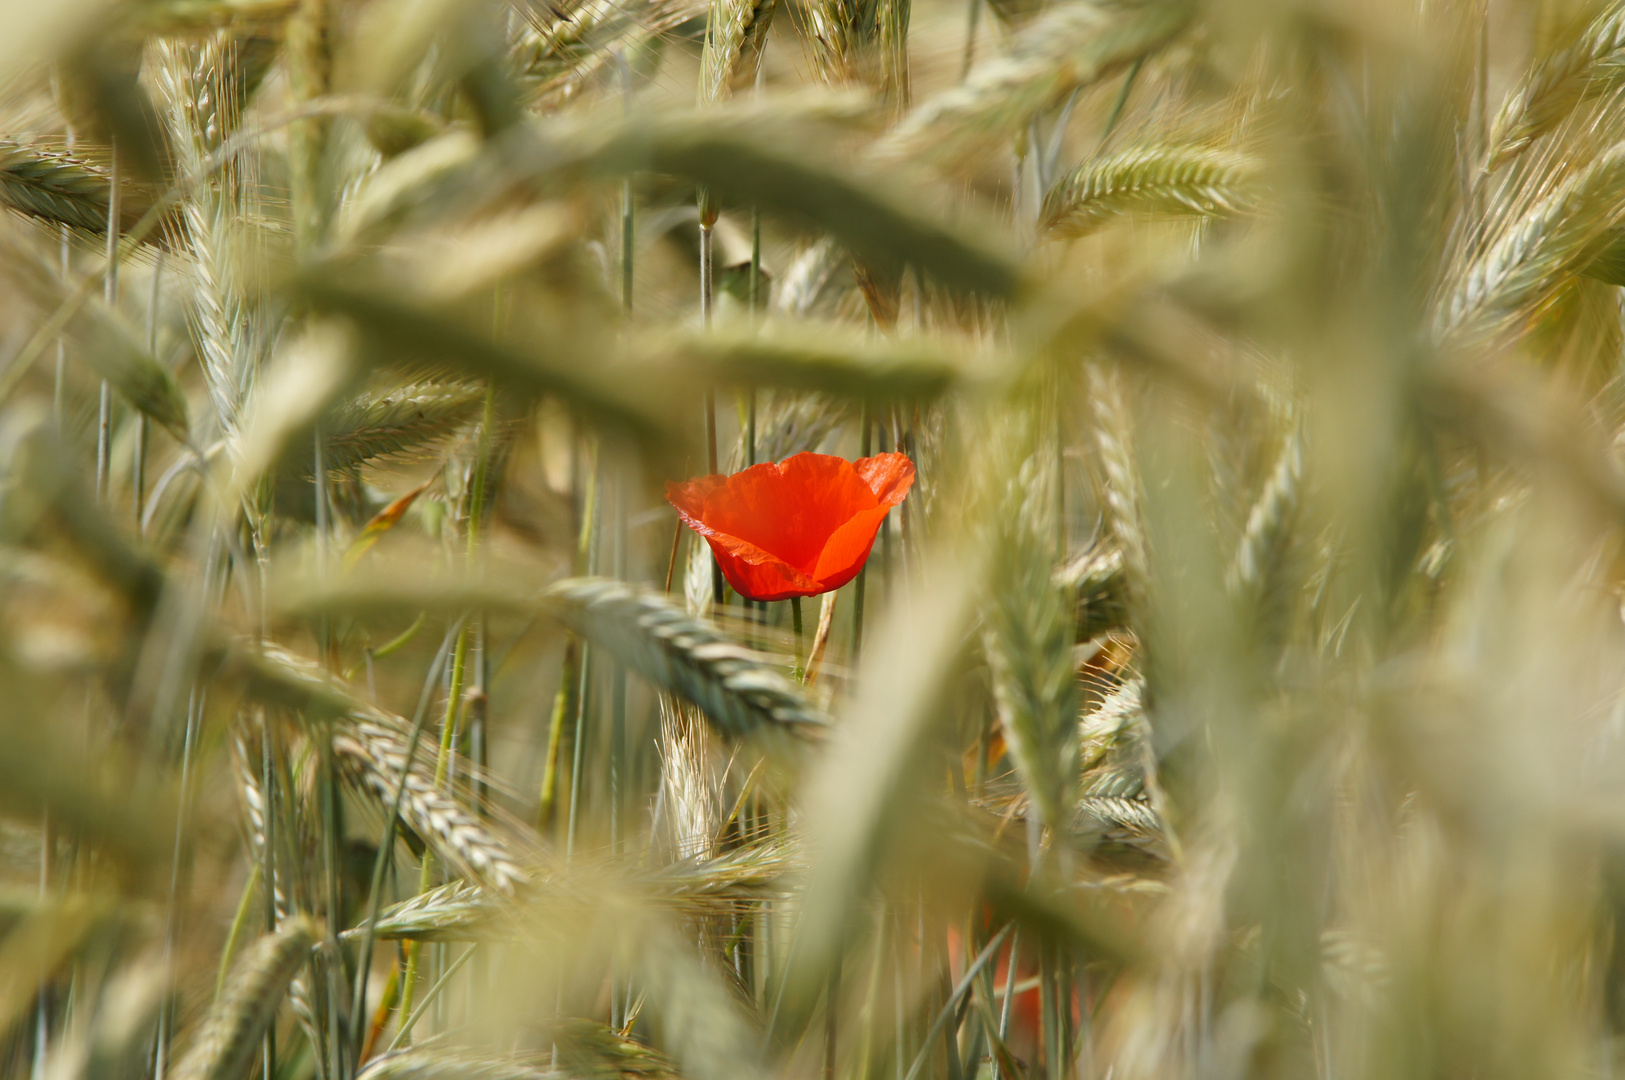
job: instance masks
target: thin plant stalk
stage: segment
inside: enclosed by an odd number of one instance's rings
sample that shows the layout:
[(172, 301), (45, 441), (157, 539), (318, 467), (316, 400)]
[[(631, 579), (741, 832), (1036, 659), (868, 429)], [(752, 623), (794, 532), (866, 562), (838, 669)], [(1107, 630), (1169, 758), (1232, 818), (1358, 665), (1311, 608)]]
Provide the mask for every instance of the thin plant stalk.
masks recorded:
[[(626, 790), (628, 759), (626, 720), (627, 672), (618, 658), (611, 667), (610, 818), (612, 851), (619, 856), (624, 841)], [(630, 322), (632, 314), (635, 235), (633, 192), (629, 177), (622, 185), (622, 304), (624, 317)], [(613, 575), (618, 581), (626, 578), (627, 520), (625, 470), (618, 470), (613, 487)], [(618, 57), (622, 78), (622, 105), (629, 111), (631, 100), (631, 70), (623, 51)], [(612, 1015), (616, 1009), (618, 980), (612, 971), (611, 980)]]
[[(572, 752), (570, 800), (566, 834), (566, 862), (573, 857), (579, 832), (581, 795), (584, 784), (585, 746), (585, 732), (593, 657), (591, 643), (583, 639), (581, 646), (575, 707), (572, 729)], [(586, 491), (578, 552), (579, 563), (589, 575), (596, 573), (598, 564), (599, 524), (598, 520), (599, 486), (597, 445), (589, 445), (586, 464)]]
[(564, 727), (571, 713), (570, 708), (573, 699), (574, 673), (577, 666), (580, 643), (571, 636), (565, 643), (559, 683), (550, 717), (548, 740), (536, 820), (537, 832), (545, 834), (554, 821), (558, 792), (559, 762), (562, 749)]
[(903, 1080), (916, 1080), (923, 1068), (937, 1039), (942, 1036), (950, 1020), (956, 1014), (958, 1004), (972, 985), (981, 969), (995, 956), (1003, 944), (1005, 938), (1012, 933), (1013, 924), (1006, 924), (980, 952), (954, 986), (936, 1016), (919, 1050), (905, 1075)]
[(801, 603), (801, 597), (791, 597), (792, 620), (794, 637), (794, 669), (797, 681), (805, 681), (806, 671), (804, 665), (803, 640), (803, 623)]
[[(343, 1031), (340, 1011), (343, 953), (338, 943), (340, 912), (337, 845), (340, 841), (337, 826), (336, 776), (333, 766), (332, 733), (329, 729), (321, 739), (320, 780), (320, 803), (323, 822), (323, 873), (326, 897), (328, 937), (324, 948), (328, 1014), (328, 1075), (335, 1080), (344, 1080), (348, 1041)], [(328, 548), (331, 530), (325, 434), (319, 422), (313, 434), (313, 454), (316, 554), (318, 573), (325, 574), (328, 566)], [(318, 651), (324, 665), (331, 665), (333, 647), (328, 617), (324, 613), (318, 621), (317, 635)]]
[[(761, 271), (761, 216), (758, 208), (752, 208), (752, 240), (748, 284), (748, 305), (752, 324), (756, 323), (760, 293)], [(747, 467), (757, 464), (757, 450), (758, 400), (756, 391), (753, 387), (747, 390), (746, 409), (745, 457)]]
[(834, 1080), (837, 1068), (838, 1052), (838, 1029), (841, 976), (841, 958), (838, 951), (830, 969), (826, 998), (824, 1045), (824, 1065), (823, 1074), (824, 1080)]
[[(262, 825), (261, 875), (263, 882), (264, 931), (268, 934), (274, 934), (277, 928), (275, 860), (276, 832), (276, 794), (274, 760), (275, 741), (269, 715), (262, 708), (260, 712), (262, 765), (260, 778)], [(262, 1043), (262, 1076), (275, 1077), (277, 1068), (277, 1045), (275, 1025), (268, 1025)]]
[(667, 594), (671, 593), (683, 529), (683, 524), (679, 518), (674, 527), (663, 591)]
[[(754, 326), (757, 320), (761, 277), (761, 218), (759, 208), (753, 207), (751, 219), (752, 225), (752, 242), (748, 280), (748, 306), (750, 323)], [(758, 422), (758, 393), (753, 387), (746, 390), (746, 429), (744, 443), (746, 467), (753, 467), (757, 462)], [(767, 605), (765, 601), (757, 603), (746, 600), (746, 612), (751, 612), (756, 620), (765, 625), (767, 617)]]
[[(59, 334), (57, 338), (53, 385), (53, 417), (58, 429), (62, 428), (64, 417), (66, 341)], [(68, 281), (71, 269), (71, 227), (64, 223), (60, 229), (60, 272), (63, 282)], [(71, 155), (75, 146), (75, 133), (70, 124), (65, 133), (66, 150)]]
[(375, 859), (370, 881), (368, 910), (358, 951), (357, 977), (351, 1015), (358, 1016), (364, 1005), (367, 973), (370, 967), (375, 938), (375, 930), (382, 904), (384, 875), (393, 850), (400, 811), (411, 770), (415, 762), (428, 715), (428, 706), (434, 686), (439, 682), (448, 654), (461, 630), (460, 625), (448, 630), (425, 679), (415, 711), (401, 775), (395, 788)]
[[(700, 252), (700, 272), (702, 325), (707, 331), (711, 328), (714, 312), (713, 222), (707, 220), (707, 194), (701, 194)], [(705, 434), (707, 454), (707, 472), (715, 475), (719, 470), (717, 418), (715, 392), (707, 389), (705, 400)], [(726, 602), (720, 565), (712, 558), (712, 587), (713, 603), (719, 610)]]
[[(1012, 1014), (1020, 945), (1019, 932), (1012, 935), (1003, 997), (1001, 1002), (998, 1026), (998, 1036), (1002, 1045), (1007, 1042)], [(993, 1080), (999, 1080), (997, 1069)]]
[(973, 66), (980, 10), (983, 0), (969, 0), (966, 35), (959, 81), (963, 83), (968, 77)]
[[(554, 818), (558, 796), (559, 760), (562, 748), (564, 724), (576, 719), (586, 685), (577, 686), (579, 675), (584, 669), (589, 643), (572, 635), (567, 638), (549, 736), (549, 743), (538, 807), (537, 831), (542, 831)], [(581, 481), (581, 471), (577, 457), (581, 443), (577, 439), (572, 450), (572, 487), (578, 491), (585, 490), (577, 532), (574, 568), (576, 573), (588, 573), (591, 560), (592, 530), (597, 492), (594, 472), (589, 472), (584, 485)], [(576, 786), (579, 776), (577, 764), (572, 760), (570, 828), (572, 838)], [(576, 722), (577, 737), (571, 748), (579, 747), (579, 722)], [(670, 590), (670, 570), (666, 590)]]
[[(444, 787), (447, 782), (467, 671), (470, 635), (468, 622), (458, 629), (433, 783), (436, 789)], [(471, 564), (477, 555), (488, 474), (494, 416), (494, 391), (489, 387), (486, 392), (475, 465), (471, 487), (467, 531), (467, 555)], [(407, 946), (407, 969), (403, 980), (400, 1014), (410, 1017), (420, 954), (419, 943), (414, 941)], [(431, 887), (433, 873), (433, 856), (426, 848), (421, 863), (418, 891), (420, 895)]]
[[(165, 977), (169, 978), (173, 958), (175, 909), (178, 902), (181, 860), (185, 832), (187, 797), (190, 785), (194, 741), (203, 706), (202, 693), (195, 685), (190, 694), (184, 730), (179, 804), (177, 808), (168, 901), (166, 908), (163, 961)], [(160, 1079), (166, 1075), (169, 1028), (172, 1017), (167, 1004), (160, 1012), (154, 1055), (154, 1076)]]
[(345, 971), (344, 953), (337, 938), (342, 917), (339, 871), (339, 845), (343, 836), (339, 819), (337, 778), (331, 737), (321, 740), (321, 810), (323, 825), (324, 881), (328, 914), (328, 940), (324, 950), (327, 981), (329, 1076), (342, 1079), (348, 1075), (349, 1041), (341, 1004)]
[[(103, 283), (105, 303), (111, 311), (115, 306), (118, 298), (118, 255), (121, 182), (117, 144), (115, 140), (110, 146), (109, 180), (109, 196), (107, 226), (106, 255), (108, 264)], [(106, 499), (109, 465), (112, 403), (110, 383), (105, 378), (100, 381), (99, 394), (96, 457), (96, 492), (98, 499)]]
[(1103, 129), (1097, 153), (1104, 149), (1123, 113), (1133, 86), (1144, 64), (1143, 56), (1134, 61), (1126, 75)]
[[(136, 531), (141, 532), (146, 498), (145, 474), (148, 438), (148, 427), (146, 413), (137, 410), (135, 414), (136, 432), (132, 471), (133, 511)], [(157, 346), (159, 302), (164, 265), (164, 254), (161, 249), (155, 259), (147, 315), (147, 347), (149, 355), (156, 359), (158, 351)]]
[[(630, 321), (633, 309), (633, 295), (635, 260), (635, 210), (633, 181), (630, 175), (623, 180), (621, 194), (621, 296), (623, 315)], [(630, 114), (632, 102), (632, 74), (631, 67), (622, 48), (615, 56), (621, 79), (623, 112)]]
[[(31, 1072), (32, 1080), (42, 1080), (47, 1068), (50, 1027), (48, 983), (42, 978), (38, 987), (38, 993), (34, 1013), (34, 1042)], [(53, 845), (49, 812), (48, 807), (41, 815), (40, 830), (41, 844), (38, 892), (42, 903), (48, 895), (50, 886), (51, 854)]]
[[(626, 703), (627, 673), (624, 665), (617, 659), (611, 667), (610, 796), (611, 847), (616, 854), (620, 854), (625, 838), (624, 812), (627, 797), (628, 753), (626, 723)], [(616, 476), (612, 488), (612, 526), (613, 532), (612, 575), (618, 580), (625, 580), (627, 572), (626, 551), (628, 536), (624, 477)]]
[(253, 902), (259, 891), (263, 878), (260, 864), (254, 862), (251, 866), (222, 951), (217, 973), (215, 996), (217, 1000), (223, 992), (226, 977), (242, 943), (243, 936), (247, 931), (252, 914)]
[[(471, 946), (445, 969), (424, 995), (424, 1000), (406, 1018), (385, 1052), (391, 1053), (408, 1043), (412, 1029), (426, 1011), (435, 1004), (444, 988), (453, 976), (471, 959), (478, 949), (478, 944)], [(406, 1000), (403, 996), (403, 1013)]]

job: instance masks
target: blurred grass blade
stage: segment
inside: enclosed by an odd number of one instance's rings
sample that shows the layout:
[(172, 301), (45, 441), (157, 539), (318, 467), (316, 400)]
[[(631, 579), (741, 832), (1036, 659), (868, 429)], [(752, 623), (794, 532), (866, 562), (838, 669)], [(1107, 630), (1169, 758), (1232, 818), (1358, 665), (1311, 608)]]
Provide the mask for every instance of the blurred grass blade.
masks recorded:
[[(97, 299), (86, 296), (67, 323), (66, 332), (73, 342), (75, 354), (115, 387), (126, 400), (183, 441), (189, 437), (187, 400), (171, 372), (149, 353), (136, 334), (117, 313)], [(72, 298), (68, 287), (51, 264), (20, 237), (0, 229), (0, 251), (4, 251), (7, 275), (42, 309), (56, 311), (65, 307)], [(24, 372), (19, 368), (0, 376), (0, 385), (10, 386)]]
[(805, 829), (809, 866), (793, 955), (795, 967), (786, 973), (783, 1031), (795, 1032), (825, 987), (827, 973), (869, 899), (878, 863), (897, 843), (917, 846), (925, 837), (907, 828), (919, 820), (910, 801), (919, 798), (919, 775), (931, 758), (927, 751), (948, 714), (942, 703), (965, 648), (985, 570), (979, 559), (950, 560), (940, 551), (925, 566), (907, 598), (891, 604), (858, 673), (857, 691), (829, 748), (806, 785)]
[[(580, 170), (590, 175), (613, 176), (650, 172), (684, 176), (707, 188), (724, 204), (759, 206), (763, 211), (829, 232), (851, 251), (886, 267), (917, 266), (947, 288), (999, 297), (1014, 296), (1021, 284), (1020, 268), (998, 242), (995, 225), (973, 230), (929, 216), (899, 194), (907, 179), (885, 174), (866, 175), (813, 157), (792, 142), (797, 122), (776, 118), (770, 110), (735, 109), (631, 119), (612, 127), (551, 135), (545, 128), (513, 164), (523, 174), (541, 175)], [(818, 131), (802, 131), (803, 141), (824, 139)]]
[(931, 400), (992, 373), (946, 344), (925, 339), (881, 340), (833, 326), (770, 325), (755, 333), (721, 326), (707, 333), (686, 335), (674, 341), (662, 336), (653, 339), (646, 348), (669, 355), (687, 365), (701, 379), (743, 387), (811, 391), (872, 403)]
[(381, 1056), (371, 1062), (357, 1074), (356, 1080), (554, 1080), (559, 1074), (540, 1065), (496, 1057), (482, 1057), (471, 1052), (435, 1047), (402, 1050)]
[(677, 929), (652, 916), (645, 916), (646, 925), (637, 937), (633, 971), (661, 1025), (667, 1046), (686, 1080), (764, 1080), (770, 1074), (758, 1062), (753, 1052), (759, 1040), (744, 1020), (734, 994)]
[(34, 908), (17, 921), (0, 942), (0, 1023), (10, 1029), (60, 969), (86, 941), (87, 936), (114, 913), (109, 904), (87, 896), (70, 894)]
[(310, 430), (353, 377), (352, 344), (343, 327), (331, 322), (310, 325), (280, 348), (259, 379), (246, 404), (232, 448), (234, 497), (228, 497), (231, 503), (251, 492), (265, 473), (291, 453), (290, 447), (301, 447)]
[(13, 542), (42, 539), (41, 526), (55, 525), (91, 568), (119, 593), (137, 616), (149, 617), (158, 604), (166, 580), (162, 566), (131, 542), (116, 523), (96, 502), (55, 431), (42, 425), (24, 433), (15, 430), (7, 434), (16, 440), (9, 449), (7, 498), (0, 505), (0, 536)]
[[(495, 339), (463, 318), (379, 286), (358, 283), (357, 271), (327, 267), (305, 272), (293, 290), (318, 310), (347, 318), (370, 345), (398, 362), (414, 358), (445, 363), (473, 377), (488, 379), (521, 393), (556, 395), (593, 418), (647, 438), (659, 437), (669, 430), (669, 398), (660, 409), (654, 408), (652, 383), (663, 384), (659, 372), (622, 373), (612, 380), (601, 365), (588, 365), (585, 358), (604, 347), (602, 342), (574, 341), (565, 336), (532, 337), (523, 344)], [(629, 388), (634, 385), (649, 392), (635, 395)]]

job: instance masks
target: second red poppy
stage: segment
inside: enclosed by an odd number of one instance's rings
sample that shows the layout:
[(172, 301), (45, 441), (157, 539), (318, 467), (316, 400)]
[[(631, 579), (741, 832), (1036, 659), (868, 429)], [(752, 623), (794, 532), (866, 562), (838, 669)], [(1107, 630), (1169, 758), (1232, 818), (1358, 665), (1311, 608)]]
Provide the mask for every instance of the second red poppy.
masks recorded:
[(851, 461), (836, 456), (803, 452), (778, 463), (761, 464), (728, 476), (713, 475), (667, 485), (667, 497), (683, 521), (707, 540), (727, 581), (741, 596), (758, 601), (817, 595), (840, 587), (855, 577), (867, 559), (880, 526), (891, 508), (904, 500), (915, 477), (914, 465), (904, 454), (886, 453)]

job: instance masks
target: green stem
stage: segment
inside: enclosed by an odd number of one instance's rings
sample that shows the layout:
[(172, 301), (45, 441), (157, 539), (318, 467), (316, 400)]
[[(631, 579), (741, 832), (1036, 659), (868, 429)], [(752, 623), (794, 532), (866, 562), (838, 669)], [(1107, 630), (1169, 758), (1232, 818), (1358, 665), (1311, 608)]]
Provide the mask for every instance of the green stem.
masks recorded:
[[(277, 927), (275, 859), (277, 794), (275, 784), (277, 778), (274, 767), (274, 737), (269, 716), (263, 709), (260, 714), (262, 767), (261, 778), (262, 848), (261, 852), (264, 908), (264, 929), (266, 933), (274, 933)], [(269, 1078), (276, 1076), (277, 1048), (275, 1025), (268, 1025), (262, 1041), (262, 1075)]]
[[(566, 862), (573, 856), (578, 834), (585, 754), (584, 736), (593, 651), (590, 642), (582, 641), (579, 655), (574, 717), (572, 727), (572, 754), (568, 819), (566, 825)], [(596, 572), (598, 560), (598, 449), (594, 445), (587, 448), (586, 487), (577, 553), (577, 568), (590, 575)]]
[(400, 778), (397, 782), (375, 859), (370, 887), (368, 912), (358, 953), (357, 978), (351, 1016), (359, 1016), (364, 1005), (367, 972), (370, 968), (376, 926), (381, 907), (384, 874), (394, 847), (395, 831), (408, 780), (417, 755), (428, 714), (428, 705), (433, 687), (438, 683), (453, 641), (454, 631), (448, 633), (432, 662), (413, 716), (413, 725)]
[[(701, 302), (702, 325), (708, 331), (712, 325), (714, 302), (714, 273), (713, 224), (707, 222), (708, 194), (701, 192), (700, 256)], [(707, 390), (704, 415), (708, 473), (715, 475), (719, 470), (718, 442), (715, 392)], [(714, 605), (720, 609), (726, 600), (720, 565), (712, 558), (712, 589)]]
[[(628, 754), (626, 720), (626, 701), (627, 679), (625, 667), (617, 657), (612, 666), (611, 685), (610, 799), (610, 826), (612, 851), (619, 855), (624, 841), (625, 824), (624, 817), (628, 771)], [(613, 488), (612, 517), (613, 539), (612, 572), (617, 580), (626, 580), (627, 514), (624, 476), (618, 469)]]
[(924, 1066), (936, 1041), (943, 1033), (957, 1009), (958, 1004), (974, 982), (978, 973), (997, 953), (1005, 938), (1013, 928), (1013, 924), (1007, 924), (994, 937), (975, 959), (952, 990), (934, 1020), (913, 1062), (903, 1080), (916, 1080)]
[(573, 637), (566, 642), (559, 684), (550, 721), (547, 751), (536, 820), (537, 833), (545, 833), (552, 822), (556, 810), (559, 764), (566, 720), (571, 715), (570, 706), (578, 661), (577, 656), (579, 644)]
[[(107, 229), (107, 257), (108, 267), (104, 282), (104, 300), (110, 312), (115, 310), (118, 297), (118, 249), (121, 184), (120, 163), (116, 139), (111, 144), (109, 168), (109, 195)], [(99, 396), (96, 455), (95, 461), (96, 493), (99, 500), (108, 496), (112, 404), (110, 383), (104, 378), (100, 381)]]
[(423, 1014), (435, 1001), (446, 984), (472, 957), (479, 947), (477, 943), (472, 945), (460, 956), (448, 966), (446, 970), (427, 991), (421, 1004), (413, 1011), (407, 1012), (410, 1002), (409, 997), (403, 995), (401, 1011), (406, 1014), (406, 1018), (385, 1053), (393, 1052), (409, 1041), (410, 1032)]
[(250, 866), (250, 872), (233, 918), (221, 958), (217, 975), (216, 996), (217, 1000), (223, 990), (224, 981), (240, 945), (253, 909), (253, 901), (257, 894), (262, 878), (260, 865), (256, 862)]
[(420, 613), (411, 625), (394, 639), (372, 650), (372, 658), (381, 660), (402, 648), (412, 640), (426, 623), (427, 619), (427, 611)]
[(1102, 148), (1120, 119), (1133, 86), (1144, 62), (1143, 56), (1134, 61), (1125, 78), (1103, 131), (1101, 141)]
[[(449, 768), (450, 756), (455, 736), (460, 701), (465, 683), (469, 633), (466, 622), (458, 631), (452, 664), (452, 670), (433, 782), (436, 789), (444, 785)], [(407, 945), (407, 966), (403, 984), (400, 1014), (410, 1017), (420, 958), (420, 942), (414, 941)], [(434, 863), (432, 852), (426, 847), (422, 859), (417, 893), (421, 894), (431, 889)]]
[(959, 80), (962, 84), (967, 79), (973, 65), (978, 20), (982, 0), (970, 0), (962, 67)]
[(824, 1067), (823, 1080), (834, 1080), (837, 1062), (838, 1040), (838, 1021), (841, 975), (841, 958), (837, 953), (830, 971), (826, 997)]
[(791, 606), (795, 645), (794, 658), (794, 670), (797, 681), (805, 681), (803, 638), (803, 623), (801, 603), (801, 597), (791, 597)]
[(329, 1057), (330, 1076), (342, 1080), (347, 1074), (349, 1038), (343, 1027), (340, 1004), (344, 974), (344, 953), (337, 940), (338, 927), (343, 923), (339, 881), (338, 848), (342, 834), (337, 803), (338, 793), (331, 734), (321, 744), (321, 808), (324, 835), (324, 881), (328, 914), (329, 947), (324, 952), (328, 991)]

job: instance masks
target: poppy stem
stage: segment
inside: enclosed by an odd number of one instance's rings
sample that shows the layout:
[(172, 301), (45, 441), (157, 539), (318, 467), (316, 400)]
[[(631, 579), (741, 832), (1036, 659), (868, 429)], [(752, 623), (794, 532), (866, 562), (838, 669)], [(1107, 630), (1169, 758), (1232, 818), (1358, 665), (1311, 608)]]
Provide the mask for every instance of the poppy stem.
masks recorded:
[(805, 677), (805, 671), (803, 665), (803, 625), (801, 603), (801, 597), (791, 597), (792, 618), (794, 635), (794, 671), (797, 681), (803, 681)]

